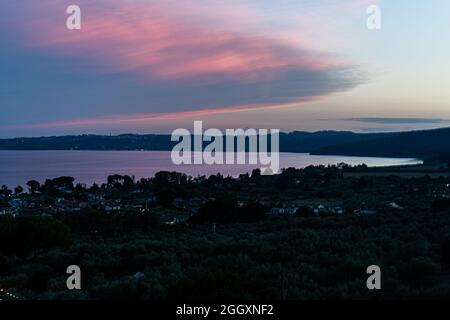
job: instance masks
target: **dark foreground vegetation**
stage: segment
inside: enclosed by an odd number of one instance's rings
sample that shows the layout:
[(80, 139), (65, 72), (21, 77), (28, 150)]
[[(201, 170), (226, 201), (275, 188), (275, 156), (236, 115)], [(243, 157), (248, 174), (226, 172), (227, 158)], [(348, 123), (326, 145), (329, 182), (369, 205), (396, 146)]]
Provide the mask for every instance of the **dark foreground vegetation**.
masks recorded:
[[(379, 176), (347, 177), (347, 172), (366, 170), (365, 168), (335, 167), (312, 167), (302, 170), (289, 169), (277, 176), (261, 176), (258, 171), (235, 179), (219, 176), (191, 178), (175, 173), (160, 173), (154, 178), (135, 182), (128, 176), (111, 176), (103, 186), (88, 187), (73, 184), (73, 178), (65, 177), (48, 181), (42, 185), (35, 181), (28, 184), (30, 191), (2, 189), (1, 201), (4, 213), (0, 218), (0, 287), (22, 299), (330, 299), (419, 299), (450, 298), (450, 178)], [(369, 291), (366, 286), (366, 267), (379, 264), (382, 271), (382, 290)], [(82, 290), (68, 290), (66, 286), (68, 265), (79, 265), (82, 271)]]

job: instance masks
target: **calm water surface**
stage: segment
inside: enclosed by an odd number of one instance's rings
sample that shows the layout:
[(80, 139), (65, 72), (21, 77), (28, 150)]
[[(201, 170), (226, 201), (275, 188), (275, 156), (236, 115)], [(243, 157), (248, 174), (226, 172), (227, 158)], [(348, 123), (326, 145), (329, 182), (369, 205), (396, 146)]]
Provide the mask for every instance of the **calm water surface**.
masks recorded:
[[(158, 171), (176, 171), (185, 173), (191, 176), (216, 174), (220, 173), (224, 175), (237, 176), (242, 173), (249, 172), (260, 166), (244, 165), (221, 165), (207, 166), (189, 165), (177, 166), (172, 164), (169, 151), (0, 151), (0, 185), (4, 184), (10, 187), (20, 185), (25, 186), (26, 182), (32, 179), (42, 182), (46, 179), (62, 176), (71, 176), (76, 178), (76, 182), (85, 183), (89, 185), (95, 182), (100, 183), (105, 182), (108, 175), (121, 174), (134, 175), (136, 179), (153, 176)], [(384, 166), (414, 164), (421, 163), (421, 160), (409, 159), (379, 158), (362, 157), (326, 156), (314, 156), (306, 154), (280, 153), (280, 168), (290, 167), (303, 168), (310, 165), (326, 165), (344, 162), (351, 165), (366, 164), (370, 166)]]

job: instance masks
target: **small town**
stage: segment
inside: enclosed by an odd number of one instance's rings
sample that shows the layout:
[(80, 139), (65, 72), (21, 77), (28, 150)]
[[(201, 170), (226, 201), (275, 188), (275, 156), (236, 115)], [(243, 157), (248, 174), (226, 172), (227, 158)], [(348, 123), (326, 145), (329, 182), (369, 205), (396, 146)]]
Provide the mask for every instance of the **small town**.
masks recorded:
[[(233, 178), (220, 175), (191, 177), (175, 172), (159, 172), (153, 178), (139, 179), (124, 175), (110, 175), (105, 183), (88, 186), (76, 182), (73, 177), (59, 177), (41, 182), (30, 180), (25, 187), (0, 188), (0, 284), (7, 294), (3, 298), (22, 297), (29, 299), (177, 299), (189, 297), (193, 299), (276, 299), (371, 298), (420, 297), (441, 298), (450, 293), (450, 178), (445, 167), (430, 169), (424, 166), (379, 169), (341, 164), (332, 166), (312, 166), (302, 169), (284, 169), (281, 174), (266, 176), (258, 170)], [(368, 291), (365, 284), (365, 269), (372, 264), (383, 267), (384, 287), (379, 293)], [(79, 265), (85, 275), (84, 290), (68, 291), (65, 284), (65, 269), (69, 265)], [(242, 283), (252, 291), (241, 291)]]
[(109, 176), (105, 184), (88, 186), (76, 182), (73, 177), (61, 177), (47, 180), (42, 184), (34, 180), (29, 181), (26, 187), (18, 186), (11, 190), (3, 185), (0, 191), (0, 215), (16, 216), (21, 215), (54, 216), (79, 213), (94, 210), (108, 214), (144, 213), (156, 213), (165, 224), (187, 223), (191, 217), (197, 214), (201, 206), (227, 195), (240, 207), (252, 204), (259, 204), (267, 217), (312, 216), (318, 217), (348, 215), (362, 216), (391, 211), (425, 210), (440, 202), (450, 199), (450, 179), (444, 174), (438, 178), (432, 178), (428, 175), (405, 179), (394, 174), (376, 175), (362, 175), (358, 177), (353, 173), (368, 170), (361, 166), (355, 168), (342, 164), (338, 166), (322, 166), (303, 169), (287, 169), (279, 176), (265, 176), (257, 169), (250, 174), (244, 174), (236, 178), (226, 177), (219, 174), (208, 177), (204, 176), (193, 178), (177, 172), (159, 172), (152, 178), (137, 180), (133, 177), (118, 175)]

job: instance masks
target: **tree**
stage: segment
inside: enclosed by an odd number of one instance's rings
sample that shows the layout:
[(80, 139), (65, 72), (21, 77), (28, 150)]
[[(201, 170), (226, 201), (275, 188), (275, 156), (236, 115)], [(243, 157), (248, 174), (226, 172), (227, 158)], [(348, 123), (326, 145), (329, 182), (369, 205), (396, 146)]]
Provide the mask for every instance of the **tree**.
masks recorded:
[(156, 194), (156, 201), (158, 205), (165, 206), (170, 206), (173, 202), (175, 199), (176, 194), (174, 190), (170, 188), (164, 188), (162, 189), (157, 191)]
[(90, 192), (94, 192), (94, 193), (99, 191), (100, 189), (97, 183), (94, 183), (89, 190)]
[(256, 170), (255, 168), (252, 172), (251, 177), (252, 179), (257, 178), (261, 176), (261, 171), (258, 167)]
[(76, 187), (75, 185), (75, 190), (77, 193), (81, 193), (85, 191), (86, 189), (84, 185), (80, 183), (77, 183)]
[(434, 212), (440, 212), (445, 211), (450, 209), (450, 199), (444, 198), (437, 198), (439, 199), (435, 199), (432, 204), (431, 209)]
[(441, 254), (442, 260), (449, 268), (450, 266), (450, 234), (448, 234), (444, 239), (441, 245)]
[(295, 214), (296, 216), (303, 217), (312, 217), (314, 214), (314, 212), (310, 207), (306, 206), (302, 206), (298, 208)]
[(412, 288), (422, 288), (432, 286), (435, 276), (438, 271), (438, 265), (433, 262), (430, 258), (426, 257), (416, 257), (407, 262), (402, 262), (399, 267), (399, 276), (402, 282)]
[(236, 222), (244, 222), (246, 223), (260, 221), (266, 218), (266, 214), (269, 210), (267, 207), (259, 203), (251, 203), (243, 206), (239, 208), (238, 213), (236, 217)]
[(63, 223), (53, 218), (33, 216), (21, 216), (17, 217), (4, 217), (0, 218), (0, 253), (20, 255), (26, 255), (30, 253), (36, 254), (37, 252), (50, 249), (54, 247), (64, 246), (68, 244), (70, 240), (70, 229)]
[(228, 223), (236, 221), (236, 217), (238, 213), (238, 205), (235, 199), (228, 195), (223, 195), (214, 200), (208, 202), (204, 204), (200, 207), (199, 212), (195, 215), (191, 217), (191, 221), (195, 223), (209, 223), (213, 222), (224, 223)]
[(108, 176), (107, 181), (108, 186), (111, 187), (121, 190), (128, 190), (134, 187), (134, 179), (127, 175), (119, 175), (115, 174), (117, 175), (112, 175)]
[(12, 191), (8, 189), (9, 188), (5, 185), (3, 185), (0, 190), (0, 194), (2, 194), (6, 196), (10, 196), (12, 193)]
[(27, 182), (27, 186), (29, 187), (31, 193), (36, 193), (40, 188), (41, 187), (39, 182), (35, 180), (31, 180)]
[(74, 188), (74, 184), (73, 184), (75, 180), (73, 177), (65, 176), (61, 176), (63, 177), (59, 177), (52, 180), (53, 185), (57, 187), (61, 187), (65, 188), (69, 190), (73, 190)]
[(18, 195), (22, 193), (23, 192), (23, 188), (21, 186), (17, 186), (14, 190), (15, 194)]

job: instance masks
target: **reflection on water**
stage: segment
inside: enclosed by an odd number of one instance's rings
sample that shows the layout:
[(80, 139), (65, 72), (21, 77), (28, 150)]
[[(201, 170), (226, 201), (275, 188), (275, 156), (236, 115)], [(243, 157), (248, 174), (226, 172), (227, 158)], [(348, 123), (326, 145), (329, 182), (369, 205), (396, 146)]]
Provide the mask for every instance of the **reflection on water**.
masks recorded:
[[(185, 173), (191, 176), (216, 174), (220, 173), (224, 175), (237, 176), (242, 173), (250, 172), (260, 166), (256, 165), (215, 165), (211, 166), (187, 165), (177, 166), (172, 164), (169, 151), (0, 151), (0, 185), (6, 185), (12, 187), (19, 185), (25, 186), (26, 182), (33, 179), (43, 182), (47, 178), (52, 178), (60, 176), (71, 176), (76, 178), (76, 182), (85, 183), (89, 185), (94, 182), (101, 183), (105, 182), (108, 175), (121, 174), (134, 175), (136, 179), (153, 176), (157, 171), (176, 171)], [(419, 160), (409, 159), (332, 156), (314, 156), (306, 154), (280, 153), (280, 168), (294, 167), (301, 168), (311, 165), (322, 165), (335, 164), (343, 162), (352, 165), (365, 164), (369, 166), (387, 166), (423, 163)]]

